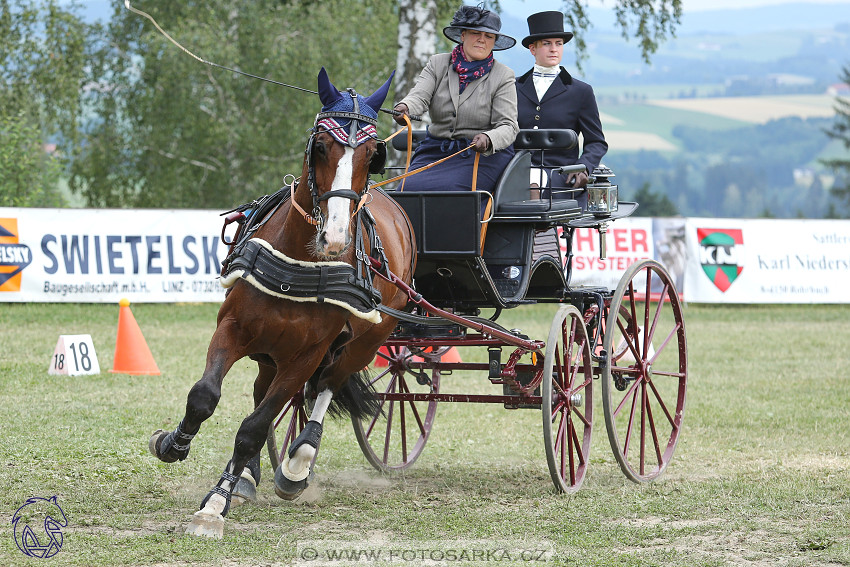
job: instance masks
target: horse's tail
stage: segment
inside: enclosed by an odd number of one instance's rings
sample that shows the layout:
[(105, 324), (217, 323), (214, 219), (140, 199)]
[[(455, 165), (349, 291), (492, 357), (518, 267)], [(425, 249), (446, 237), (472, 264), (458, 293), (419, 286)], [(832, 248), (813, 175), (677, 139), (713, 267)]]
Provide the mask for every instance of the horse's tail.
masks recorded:
[(369, 370), (365, 369), (350, 375), (341, 388), (334, 395), (328, 412), (335, 417), (340, 417), (347, 414), (356, 419), (365, 419), (370, 418), (382, 411), (381, 403), (376, 396), (376, 392), (371, 382)]

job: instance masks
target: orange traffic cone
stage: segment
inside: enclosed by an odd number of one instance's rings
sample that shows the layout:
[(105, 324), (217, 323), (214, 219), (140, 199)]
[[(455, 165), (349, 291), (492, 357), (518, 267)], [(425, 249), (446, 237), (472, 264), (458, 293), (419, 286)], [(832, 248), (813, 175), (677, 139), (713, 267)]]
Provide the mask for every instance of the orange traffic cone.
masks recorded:
[(129, 307), (130, 303), (128, 299), (122, 299), (119, 303), (120, 307), (116, 345), (113, 367), (109, 372), (136, 375), (159, 375), (160, 371), (157, 366), (138, 325)]
[(389, 363), (386, 357), (391, 356), (388, 350), (385, 346), (381, 346), (378, 352), (384, 355), (376, 354), (376, 356), (373, 362), (373, 366), (377, 368), (380, 367), (388, 367)]

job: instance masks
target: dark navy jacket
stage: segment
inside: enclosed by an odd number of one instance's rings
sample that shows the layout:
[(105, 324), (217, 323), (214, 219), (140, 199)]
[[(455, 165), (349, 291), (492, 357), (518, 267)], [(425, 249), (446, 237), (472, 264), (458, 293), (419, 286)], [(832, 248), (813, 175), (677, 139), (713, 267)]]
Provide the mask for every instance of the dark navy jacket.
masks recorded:
[(545, 166), (554, 167), (584, 163), (590, 173), (596, 168), (607, 151), (608, 145), (604, 138), (596, 100), (591, 86), (572, 77), (562, 66), (561, 71), (545, 94), (542, 101), (538, 101), (531, 70), (516, 79), (518, 111), (518, 122), (521, 129), (544, 129), (565, 128), (572, 129), (583, 136), (583, 150), (580, 158), (578, 147), (562, 151), (545, 151)]

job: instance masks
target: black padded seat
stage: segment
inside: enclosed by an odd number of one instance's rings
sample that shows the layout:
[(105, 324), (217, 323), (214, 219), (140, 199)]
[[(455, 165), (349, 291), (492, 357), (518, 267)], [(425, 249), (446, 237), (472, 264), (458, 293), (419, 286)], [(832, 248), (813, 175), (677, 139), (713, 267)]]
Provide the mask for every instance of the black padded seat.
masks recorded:
[[(398, 151), (407, 151), (407, 132), (403, 132), (392, 138), (391, 143), (393, 148)], [(413, 140), (412, 141), (412, 151), (416, 149), (423, 139), (424, 140), (427, 134), (427, 130), (414, 130), (412, 133)]]
[[(519, 150), (503, 172), (494, 193), (495, 209), (494, 222), (507, 221), (523, 221), (536, 223), (541, 222), (545, 223), (562, 221), (580, 216), (581, 210), (576, 200), (572, 199), (529, 199), (529, 185), (531, 162), (531, 152), (527, 150)], [(521, 131), (521, 134), (528, 132), (550, 132), (548, 131)], [(573, 132), (568, 130), (556, 130), (555, 132)]]

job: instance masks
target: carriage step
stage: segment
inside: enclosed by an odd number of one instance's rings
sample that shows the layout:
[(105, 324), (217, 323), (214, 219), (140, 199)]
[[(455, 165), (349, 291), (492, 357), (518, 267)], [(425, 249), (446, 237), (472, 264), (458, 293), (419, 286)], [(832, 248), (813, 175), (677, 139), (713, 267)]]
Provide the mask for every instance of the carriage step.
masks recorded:
[[(505, 403), (504, 405), (505, 409), (540, 409), (540, 404), (518, 403)], [(529, 384), (535, 375), (531, 372), (517, 372), (517, 380), (520, 384), (525, 385)], [(515, 391), (511, 388), (509, 384), (503, 383), (503, 395), (521, 398), (523, 395)], [(533, 396), (540, 396), (541, 394), (539, 385), (532, 393)]]
[(440, 338), (463, 337), (466, 333), (466, 328), (458, 324), (442, 325), (428, 325), (403, 321), (399, 321), (394, 331), (392, 336), (397, 338), (401, 337), (422, 338)]

